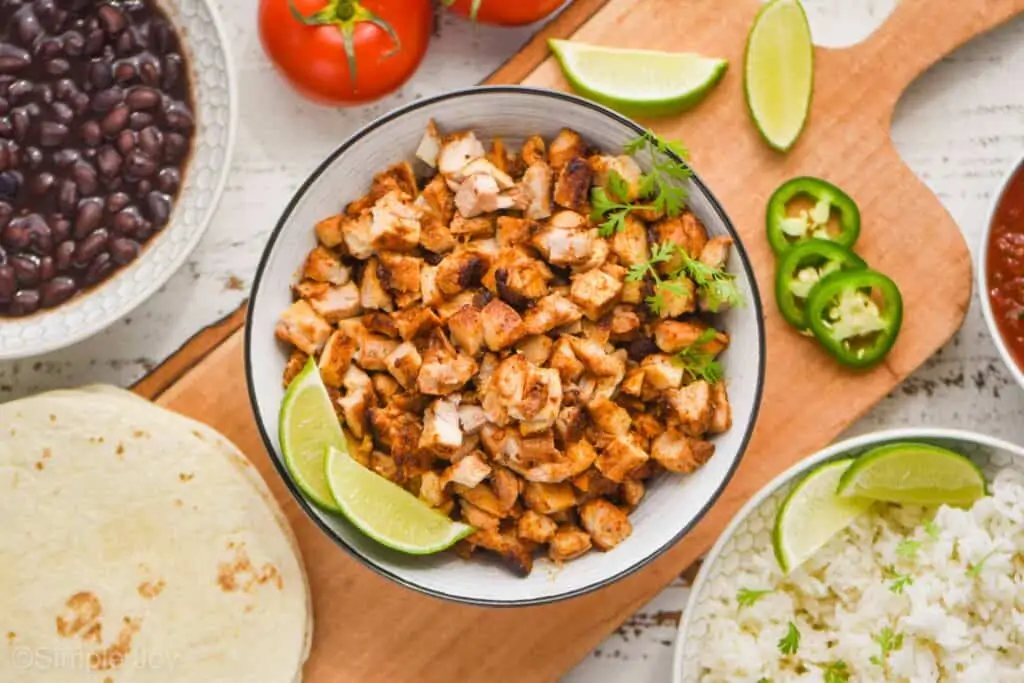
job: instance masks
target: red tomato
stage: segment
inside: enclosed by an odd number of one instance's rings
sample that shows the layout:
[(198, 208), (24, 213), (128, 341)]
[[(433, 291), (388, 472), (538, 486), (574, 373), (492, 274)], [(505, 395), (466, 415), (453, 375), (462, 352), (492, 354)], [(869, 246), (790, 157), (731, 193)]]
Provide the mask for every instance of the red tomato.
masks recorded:
[(516, 26), (529, 24), (545, 18), (551, 14), (563, 4), (565, 0), (442, 0), (442, 3), (458, 14), (483, 23), (507, 26)]
[(259, 11), (259, 31), (264, 50), (285, 78), (303, 95), (325, 104), (344, 105), (375, 100), (397, 89), (411, 77), (423, 59), (433, 27), (433, 13), (430, 0), (261, 0)]

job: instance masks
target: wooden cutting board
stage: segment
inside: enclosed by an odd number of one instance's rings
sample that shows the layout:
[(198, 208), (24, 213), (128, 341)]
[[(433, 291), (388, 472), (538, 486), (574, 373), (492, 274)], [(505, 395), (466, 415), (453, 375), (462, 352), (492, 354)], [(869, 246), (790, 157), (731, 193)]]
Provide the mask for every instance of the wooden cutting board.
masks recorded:
[[(753, 0), (579, 0), (493, 76), (492, 81), (568, 89), (546, 52), (545, 37), (570, 37), (609, 45), (697, 51), (730, 59), (732, 66), (724, 81), (700, 108), (677, 119), (649, 122), (662, 135), (687, 141), (695, 167), (722, 202), (741, 233), (756, 270), (767, 312), (768, 374), (764, 401), (755, 437), (739, 471), (718, 504), (691, 535), (648, 568), (598, 593), (548, 607), (500, 610), (451, 605), (392, 585), (349, 557), (308, 521), (281, 483), (260, 442), (245, 391), (242, 360), (241, 311), (200, 335), (135, 388), (141, 394), (212, 425), (238, 444), (260, 468), (294, 526), (304, 552), (315, 600), (316, 638), (306, 683), (438, 681), (547, 681), (556, 679), (709, 547), (740, 505), (769, 479), (795, 461), (828, 443), (932, 355), (959, 328), (969, 303), (972, 284), (970, 257), (956, 223), (897, 155), (890, 138), (890, 124), (897, 99), (916, 76), (969, 39), (1024, 11), (1024, 0), (904, 0), (886, 24), (863, 44), (843, 50), (817, 49), (816, 91), (810, 125), (798, 145), (786, 156), (769, 151), (749, 122), (742, 95), (741, 67), (746, 34), (759, 5)], [(862, 207), (864, 231), (858, 249), (873, 266), (895, 277), (906, 299), (905, 326), (896, 348), (885, 364), (866, 375), (845, 372), (782, 322), (772, 298), (773, 258), (763, 236), (765, 203), (776, 185), (797, 174), (823, 175), (845, 188)]]

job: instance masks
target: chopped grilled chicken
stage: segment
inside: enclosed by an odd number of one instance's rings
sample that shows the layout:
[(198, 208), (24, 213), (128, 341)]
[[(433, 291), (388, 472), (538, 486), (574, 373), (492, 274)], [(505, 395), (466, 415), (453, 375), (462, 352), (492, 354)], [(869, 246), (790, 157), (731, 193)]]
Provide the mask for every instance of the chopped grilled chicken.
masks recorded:
[(406, 341), (395, 348), (384, 360), (386, 368), (399, 384), (407, 390), (415, 387), (422, 362), (422, 358), (413, 343)]
[(584, 366), (578, 359), (573, 351), (571, 342), (565, 337), (560, 337), (553, 345), (550, 357), (550, 367), (558, 371), (564, 384), (577, 381), (584, 370)]
[(477, 434), (487, 422), (486, 414), (481, 406), (465, 404), (459, 406), (458, 410), (461, 429), (467, 434)]
[(551, 270), (540, 260), (533, 258), (520, 248), (508, 248), (502, 250), (492, 268), (484, 278), (483, 283), (488, 287), (493, 279), (493, 291), (504, 301), (518, 308), (528, 307), (533, 301), (549, 293), (548, 283), (554, 278)]
[(387, 454), (375, 451), (371, 454), (370, 463), (370, 468), (380, 476), (395, 483), (398, 479), (398, 468), (393, 457)]
[(634, 339), (641, 326), (641, 319), (632, 306), (624, 305), (620, 305), (615, 307), (611, 314), (610, 329), (611, 338), (616, 341), (625, 341)]
[(681, 278), (674, 281), (683, 288), (683, 292), (675, 292), (663, 289), (661, 293), (663, 303), (659, 316), (663, 318), (674, 318), (697, 310), (696, 288), (692, 280)]
[(358, 341), (341, 331), (334, 331), (328, 339), (323, 349), (318, 365), (321, 378), (327, 387), (340, 387), (351, 363), (357, 351)]
[(486, 382), (483, 393), (482, 407), (486, 414), (488, 420), (496, 425), (503, 426), (508, 424), (510, 419), (510, 407), (517, 405), (522, 398), (524, 389), (530, 373), (531, 365), (522, 355), (511, 355), (498, 365), (493, 374)]
[(577, 337), (570, 337), (571, 343), (575, 354), (589, 371), (600, 377), (609, 376), (623, 376), (625, 368), (625, 363), (621, 356), (607, 353), (603, 344), (590, 339), (584, 339)]
[(456, 242), (449, 229), (455, 210), (454, 196), (441, 175), (437, 175), (427, 184), (419, 198), (415, 201), (414, 206), (419, 213), (421, 226), (420, 243), (424, 249), (439, 254), (448, 252), (456, 246)]
[[(394, 339), (400, 336), (398, 327), (390, 315), (380, 311), (370, 311), (363, 315), (360, 319), (362, 326), (366, 331), (385, 336)], [(347, 330), (351, 331), (358, 336), (364, 331), (354, 329), (350, 330), (346, 327)]]
[(453, 342), (463, 352), (474, 357), (480, 352), (484, 342), (484, 336), (483, 317), (481, 311), (471, 305), (466, 305), (457, 313), (447, 320), (447, 326)]
[(378, 256), (379, 262), (378, 276), (385, 287), (390, 290), (397, 292), (420, 292), (420, 272), (424, 262), (421, 258), (404, 254), (392, 252), (380, 252)]
[(418, 497), (425, 502), (436, 508), (442, 506), (448, 498), (441, 482), (441, 476), (433, 471), (427, 471), (421, 475), (419, 492)]
[(386, 402), (390, 400), (402, 391), (403, 388), (391, 375), (383, 373), (376, 373), (371, 377), (372, 381), (373, 389), (381, 401)]
[(709, 423), (708, 432), (712, 434), (719, 434), (729, 430), (732, 425), (732, 414), (731, 405), (728, 398), (726, 386), (723, 380), (711, 385), (712, 417)]
[(654, 438), (665, 430), (665, 426), (653, 414), (645, 412), (633, 413), (633, 427), (640, 435), (649, 440)]
[(492, 299), (481, 312), (482, 318), (484, 342), (491, 351), (499, 351), (514, 344), (526, 334), (524, 322), (518, 313), (506, 303), (497, 299)]
[(527, 219), (536, 220), (546, 219), (552, 215), (552, 208), (551, 191), (553, 180), (553, 172), (550, 166), (541, 160), (530, 164), (524, 174), (518, 188), (520, 197), (525, 201), (524, 215)]
[(555, 445), (553, 431), (549, 430), (548, 432), (538, 434), (523, 438), (520, 454), (518, 460), (510, 460), (504, 464), (519, 473), (533, 467), (553, 462), (559, 458), (560, 454)]
[(372, 405), (372, 392), (368, 388), (347, 392), (345, 396), (335, 401), (341, 409), (345, 419), (345, 425), (355, 438), (362, 439), (367, 433), (366, 426), (368, 422), (369, 412)]
[(631, 214), (626, 217), (624, 224), (625, 228), (621, 231), (615, 233), (611, 240), (611, 250), (616, 254), (623, 265), (631, 266), (643, 263), (648, 259), (648, 242), (646, 225)]
[(567, 482), (555, 483), (546, 483), (527, 481), (524, 486), (523, 495), (524, 502), (528, 508), (541, 514), (550, 514), (568, 510), (574, 507), (576, 503), (576, 495), (571, 484)]
[(572, 481), (573, 486), (584, 495), (578, 498), (592, 499), (601, 496), (612, 495), (617, 491), (619, 484), (605, 477), (597, 468), (592, 468), (574, 478)]
[(459, 501), (459, 506), (462, 519), (465, 523), (477, 528), (481, 532), (489, 532), (498, 533), (500, 526), (500, 519), (496, 516), (479, 508), (468, 501), (464, 499)]
[(327, 340), (332, 330), (331, 325), (320, 316), (306, 300), (300, 300), (295, 302), (283, 312), (275, 330), (276, 336), (280, 339), (290, 343), (308, 355), (312, 355), (318, 352)]
[[(499, 518), (507, 517), (510, 510), (504, 507), (492, 487), (483, 480), (472, 487), (455, 481), (452, 486), (457, 496), (489, 514)], [(474, 465), (474, 471), (470, 476), (475, 479), (484, 466), (493, 473), (493, 469), (480, 459), (481, 453), (475, 453), (467, 457), (477, 461), (480, 465)]]
[(461, 212), (457, 212), (453, 218), (449, 227), (451, 234), (457, 238), (468, 238), (489, 237), (494, 235), (496, 228), (494, 217), (491, 215), (482, 215), (475, 217), (464, 216)]
[(477, 138), (473, 132), (465, 132), (447, 136), (442, 143), (437, 162), (437, 167), (441, 174), (447, 179), (458, 181), (462, 179), (461, 172), (470, 162), (485, 157), (486, 151), (483, 145)]
[(343, 285), (349, 282), (351, 275), (350, 269), (343, 265), (342, 261), (336, 254), (325, 247), (319, 245), (308, 254), (303, 270), (303, 276), (316, 281), (338, 285)]
[(583, 273), (598, 268), (605, 265), (611, 253), (611, 249), (607, 240), (601, 238), (594, 241), (591, 253), (587, 260), (572, 266), (573, 273)]
[[(512, 208), (515, 203), (512, 198), (501, 194), (502, 189), (496, 179), (490, 175), (479, 173), (469, 176), (459, 185), (455, 195), (455, 203), (460, 215), (468, 219), (493, 212)], [(490, 164), (484, 160), (479, 161)]]
[(587, 553), (592, 548), (592, 542), (590, 536), (578, 527), (572, 524), (564, 524), (558, 528), (549, 543), (548, 553), (551, 560), (557, 563), (573, 560)]
[(363, 369), (367, 371), (387, 371), (386, 358), (399, 347), (399, 342), (389, 338), (373, 334), (367, 334), (362, 337), (355, 361)]
[[(594, 175), (594, 184), (603, 188), (607, 191), (611, 199), (624, 203), (634, 202), (640, 196), (642, 169), (633, 158), (625, 155), (615, 156), (596, 155), (590, 157), (588, 161)], [(626, 196), (621, 197), (611, 189), (610, 177), (614, 171), (624, 182), (627, 189)]]
[(516, 345), (516, 350), (529, 360), (534, 365), (541, 366), (547, 363), (551, 355), (553, 344), (551, 338), (545, 335), (532, 335), (524, 338)]
[(649, 457), (647, 453), (637, 445), (637, 440), (633, 434), (619, 435), (604, 449), (595, 461), (595, 467), (609, 480), (620, 483), (626, 479), (628, 475), (646, 462)]
[(615, 402), (607, 398), (598, 398), (587, 405), (587, 409), (591, 419), (598, 428), (610, 435), (616, 436), (628, 434), (632, 421), (628, 412)]
[(708, 430), (712, 416), (711, 388), (709, 384), (701, 379), (679, 389), (672, 389), (665, 393), (666, 401), (678, 419), (680, 430), (690, 436), (699, 436), (705, 434)]
[(417, 386), (420, 392), (427, 395), (438, 396), (448, 395), (462, 388), (477, 373), (477, 364), (471, 357), (460, 354), (452, 358), (441, 357), (425, 359), (420, 371), (417, 382)]
[(486, 158), (480, 158), (470, 162), (459, 171), (463, 178), (468, 178), (479, 175), (486, 176), (494, 181), (500, 191), (505, 191), (511, 189), (515, 186), (515, 181), (491, 161)]
[(534, 558), (532, 547), (520, 539), (512, 532), (501, 532), (494, 530), (480, 530), (470, 536), (466, 539), (470, 544), (488, 549), (499, 554), (507, 566), (520, 575), (525, 576), (532, 572)]
[(632, 478), (628, 478), (622, 482), (620, 490), (621, 494), (622, 502), (627, 505), (630, 509), (634, 509), (640, 504), (646, 492), (646, 488), (643, 482), (637, 479)]
[(622, 291), (623, 285), (623, 277), (618, 277), (602, 270), (591, 270), (585, 273), (573, 275), (570, 297), (581, 309), (586, 317), (592, 320), (598, 320), (613, 307)]
[(441, 326), (441, 320), (430, 308), (419, 306), (413, 306), (394, 313), (392, 317), (399, 334), (403, 340), (408, 341), (416, 339), (429, 333)]
[(573, 157), (558, 169), (558, 174), (555, 183), (553, 197), (556, 204), (564, 208), (585, 214), (590, 212), (589, 197), (592, 179), (592, 171), (586, 161), (581, 157)]
[(540, 299), (535, 306), (527, 312), (524, 322), (525, 332), (529, 334), (544, 334), (554, 329), (580, 320), (584, 314), (579, 307), (567, 298), (559, 294), (551, 294)]
[(475, 249), (460, 248), (447, 255), (438, 266), (436, 285), (445, 296), (452, 296), (478, 284), (490, 266), (490, 259), (484, 254)]
[(645, 370), (640, 367), (633, 367), (626, 374), (620, 388), (621, 393), (628, 396), (641, 397), (645, 386)]
[(563, 128), (548, 147), (548, 161), (554, 169), (559, 170), (573, 160), (586, 156), (586, 144), (578, 133), (570, 129)]
[(563, 396), (561, 380), (556, 370), (531, 366), (524, 385), (521, 401), (508, 407), (509, 415), (520, 421), (520, 431), (524, 436), (546, 432), (553, 426), (561, 407)]
[(374, 202), (392, 192), (398, 192), (410, 199), (418, 195), (418, 188), (415, 175), (410, 164), (406, 161), (402, 161), (375, 175), (371, 186), (370, 197)]
[(437, 268), (434, 266), (424, 265), (420, 271), (420, 288), (421, 298), (423, 305), (433, 307), (438, 305), (443, 301), (444, 296), (437, 285)]
[(300, 284), (297, 289), (301, 297), (309, 303), (317, 313), (323, 317), (327, 322), (332, 323), (361, 314), (360, 294), (358, 287), (352, 282), (336, 286), (327, 283), (308, 280)]
[(534, 222), (525, 218), (517, 218), (509, 216), (499, 216), (497, 219), (497, 228), (496, 235), (498, 243), (502, 247), (510, 247), (528, 243), (536, 226)]
[(416, 157), (432, 168), (437, 168), (439, 155), (441, 151), (442, 137), (434, 121), (429, 120), (425, 131), (415, 153)]
[(472, 489), (482, 483), (491, 473), (491, 468), (476, 454), (470, 454), (446, 469), (441, 480), (446, 483), (453, 483)]
[(334, 248), (343, 244), (344, 238), (342, 231), (342, 225), (345, 217), (341, 215), (335, 215), (320, 221), (316, 224), (315, 229), (319, 242), (324, 246), (330, 248)]
[(487, 453), (495, 460), (499, 462), (509, 462), (518, 461), (522, 450), (522, 438), (519, 434), (518, 430), (510, 428), (503, 428), (490, 423), (484, 425), (480, 433), (482, 442)]
[(371, 239), (372, 217), (369, 210), (355, 217), (346, 217), (342, 222), (341, 229), (346, 251), (352, 256), (359, 259), (366, 259), (371, 257), (375, 252)]
[(557, 525), (551, 518), (528, 509), (518, 520), (516, 529), (519, 537), (537, 543), (548, 543), (554, 535), (557, 529)]
[[(531, 244), (539, 250), (551, 264), (563, 266), (571, 266), (586, 263), (593, 253), (594, 244), (597, 239), (595, 232), (584, 227), (569, 227), (570, 219), (557, 220), (553, 217), (546, 226), (537, 231), (531, 240)], [(561, 216), (567, 212), (562, 212), (555, 217)]]
[(644, 385), (655, 392), (661, 392), (678, 389), (682, 383), (684, 372), (683, 367), (675, 362), (671, 357), (663, 354), (652, 354), (643, 359), (640, 366), (644, 372)]
[(699, 260), (706, 265), (714, 269), (724, 268), (728, 261), (733, 240), (727, 236), (720, 236), (709, 239), (700, 253)]
[(378, 263), (377, 259), (373, 258), (366, 263), (360, 287), (360, 299), (363, 309), (377, 309), (387, 311), (394, 311), (394, 303), (391, 297), (381, 283), (379, 278)]
[(621, 302), (625, 304), (639, 305), (644, 302), (646, 294), (645, 289), (646, 283), (643, 281), (628, 281), (624, 283), (621, 299)]
[(524, 143), (520, 155), (525, 163), (529, 165), (540, 162), (546, 164), (548, 160), (547, 157), (546, 144), (542, 137), (535, 135), (528, 138)]
[(498, 501), (499, 507), (503, 514), (511, 513), (522, 491), (522, 482), (513, 472), (503, 467), (494, 465), (490, 477), (491, 485)]
[(292, 350), (287, 361), (283, 375), (283, 385), (287, 388), (295, 378), (304, 368), (309, 359), (309, 355), (296, 348)]
[(418, 211), (410, 204), (405, 203), (403, 192), (393, 191), (382, 197), (372, 208), (372, 221), (370, 227), (371, 244), (377, 250), (410, 251), (418, 245), (421, 234), (421, 228)]
[(557, 483), (569, 480), (581, 474), (593, 465), (597, 457), (597, 452), (589, 441), (582, 439), (567, 446), (563, 456), (552, 462), (543, 463), (525, 469), (520, 473), (527, 481), (543, 483)]
[(436, 306), (436, 310), (442, 321), (446, 323), (449, 319), (460, 311), (463, 307), (468, 306), (477, 307), (478, 297), (477, 293), (473, 291), (465, 291), (445, 300)]
[[(680, 216), (663, 219), (654, 226), (654, 230), (658, 237), (658, 243), (664, 243), (670, 241), (682, 249), (692, 258), (698, 258), (708, 241), (707, 233), (694, 214), (687, 212)], [(665, 273), (677, 271), (682, 262), (681, 256), (677, 254), (671, 260), (659, 265), (660, 270)]]
[(596, 499), (587, 502), (582, 505), (579, 512), (582, 526), (589, 534), (595, 547), (604, 551), (612, 549), (632, 534), (632, 527), (626, 514), (616, 506), (604, 499)]
[[(708, 327), (705, 323), (671, 320), (664, 320), (654, 324), (653, 329), (655, 342), (660, 349), (667, 353), (676, 353), (694, 345), (700, 336), (707, 331)], [(701, 345), (701, 350), (714, 356), (720, 353), (728, 346), (729, 338), (725, 333), (717, 332), (714, 339)]]
[(667, 470), (680, 473), (692, 473), (711, 458), (714, 452), (714, 445), (709, 442), (692, 438), (674, 428), (670, 428), (652, 442), (651, 457)]

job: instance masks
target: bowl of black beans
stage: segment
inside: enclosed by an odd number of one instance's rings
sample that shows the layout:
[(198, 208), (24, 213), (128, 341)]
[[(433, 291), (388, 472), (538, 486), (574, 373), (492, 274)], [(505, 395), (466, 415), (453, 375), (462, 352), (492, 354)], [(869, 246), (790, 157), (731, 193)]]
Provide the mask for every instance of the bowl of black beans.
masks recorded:
[(233, 75), (218, 16), (207, 0), (0, 0), (0, 359), (34, 355), (62, 347), (92, 335), (123, 316), (157, 290), (184, 263), (210, 221), (229, 169), (236, 111)]

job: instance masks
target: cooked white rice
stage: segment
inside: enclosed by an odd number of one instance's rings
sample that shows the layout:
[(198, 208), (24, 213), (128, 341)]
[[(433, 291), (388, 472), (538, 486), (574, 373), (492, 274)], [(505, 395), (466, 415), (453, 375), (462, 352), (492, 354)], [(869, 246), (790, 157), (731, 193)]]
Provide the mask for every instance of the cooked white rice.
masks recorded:
[[(810, 561), (787, 578), (782, 576), (770, 547), (753, 552), (733, 578), (731, 594), (715, 603), (702, 653), (703, 683), (755, 683), (763, 678), (775, 683), (790, 681), (829, 683), (848, 679), (824, 677), (828, 666), (841, 662), (850, 682), (937, 683), (1024, 683), (1024, 474), (1006, 469), (994, 479), (990, 495), (967, 510), (945, 507), (936, 510), (910, 506), (879, 505), (834, 539)], [(797, 653), (789, 656), (780, 653), (779, 643), (793, 622), (801, 635)], [(739, 607), (735, 594), (741, 589), (773, 589), (750, 607)], [(884, 658), (877, 639), (888, 627), (893, 641), (903, 643)], [(897, 575), (909, 576), (910, 582), (899, 589)]]

